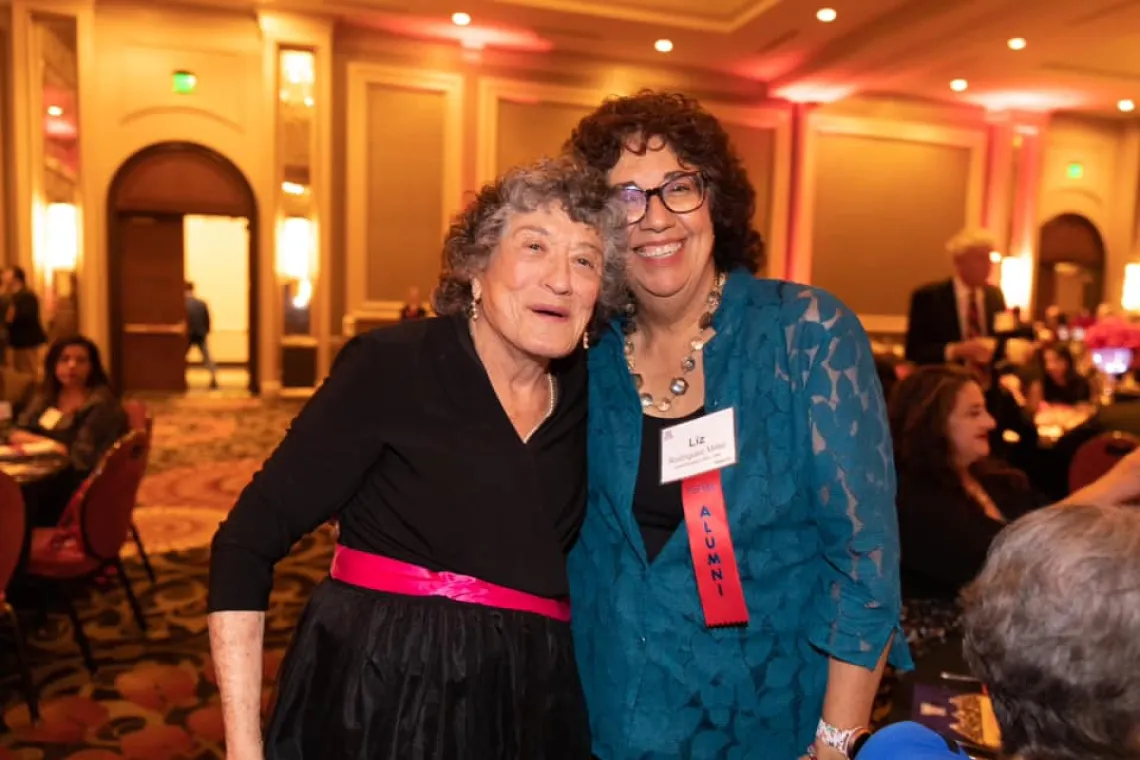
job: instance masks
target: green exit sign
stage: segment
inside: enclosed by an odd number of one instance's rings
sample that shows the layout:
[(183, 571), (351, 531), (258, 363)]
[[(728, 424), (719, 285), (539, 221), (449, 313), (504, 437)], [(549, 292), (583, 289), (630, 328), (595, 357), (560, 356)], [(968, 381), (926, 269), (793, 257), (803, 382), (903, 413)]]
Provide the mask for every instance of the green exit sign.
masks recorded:
[(194, 92), (198, 82), (197, 78), (193, 73), (186, 71), (175, 71), (172, 75), (172, 91), (176, 94), (190, 94)]
[(1084, 169), (1082, 164), (1078, 162), (1071, 162), (1067, 168), (1067, 176), (1071, 179), (1079, 179), (1083, 177)]

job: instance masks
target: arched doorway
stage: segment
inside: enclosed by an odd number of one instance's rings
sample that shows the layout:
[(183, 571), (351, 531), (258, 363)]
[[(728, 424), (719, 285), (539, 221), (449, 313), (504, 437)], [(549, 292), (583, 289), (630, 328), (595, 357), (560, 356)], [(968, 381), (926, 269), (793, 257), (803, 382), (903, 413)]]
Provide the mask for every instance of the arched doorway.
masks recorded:
[(127, 159), (117, 171), (107, 192), (108, 273), (113, 380), (124, 391), (186, 391), (187, 330), (184, 285), (186, 281), (185, 222), (212, 217), (245, 223), (247, 264), (248, 293), (242, 293), (248, 305), (246, 359), (249, 391), (258, 392), (258, 218), (255, 194), (241, 171), (224, 156), (203, 146), (186, 142), (167, 142), (148, 146)]
[(1094, 313), (1103, 299), (1105, 274), (1105, 249), (1102, 237), (1094, 224), (1083, 216), (1073, 213), (1065, 213), (1052, 218), (1041, 227), (1039, 241), (1034, 304), (1038, 316), (1043, 315), (1047, 308), (1056, 305), (1064, 314)]

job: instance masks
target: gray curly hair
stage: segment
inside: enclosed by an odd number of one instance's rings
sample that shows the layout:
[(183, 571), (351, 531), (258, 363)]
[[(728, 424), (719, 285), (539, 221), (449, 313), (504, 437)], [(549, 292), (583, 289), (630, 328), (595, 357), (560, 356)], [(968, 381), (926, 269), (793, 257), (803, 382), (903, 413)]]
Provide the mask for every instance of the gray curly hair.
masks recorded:
[(1140, 511), (1133, 507), (1062, 504), (1034, 512), (1006, 526), (990, 547), (987, 561), (978, 578), (962, 592), (965, 657), (975, 675), (989, 687), (1006, 754), (1031, 760), (1101, 760), (1135, 758), (1140, 754)]
[(626, 210), (607, 183), (605, 175), (567, 156), (557, 158), (544, 158), (534, 163), (510, 169), (495, 181), (484, 186), (466, 208), (454, 218), (445, 238), (441, 276), (432, 297), (433, 309), (440, 315), (459, 313), (468, 310), (473, 300), (471, 278), (484, 270), (513, 216), (558, 204), (573, 221), (594, 228), (602, 243), (604, 261), (601, 286), (595, 311), (594, 328), (626, 304), (628, 297), (624, 282), (624, 266), (628, 227)]

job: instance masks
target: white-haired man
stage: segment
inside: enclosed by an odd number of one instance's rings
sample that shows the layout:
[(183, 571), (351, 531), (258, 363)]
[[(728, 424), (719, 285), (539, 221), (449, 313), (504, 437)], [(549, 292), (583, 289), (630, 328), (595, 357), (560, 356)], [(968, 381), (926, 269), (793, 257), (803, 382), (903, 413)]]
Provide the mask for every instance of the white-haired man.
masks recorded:
[(955, 272), (951, 278), (923, 286), (912, 292), (905, 345), (907, 360), (919, 364), (935, 364), (960, 361), (987, 366), (993, 358), (994, 348), (993, 336), (995, 315), (1005, 310), (1005, 302), (1001, 290), (987, 282), (992, 270), (991, 254), (996, 246), (996, 237), (986, 230), (966, 229), (954, 236), (947, 244)]

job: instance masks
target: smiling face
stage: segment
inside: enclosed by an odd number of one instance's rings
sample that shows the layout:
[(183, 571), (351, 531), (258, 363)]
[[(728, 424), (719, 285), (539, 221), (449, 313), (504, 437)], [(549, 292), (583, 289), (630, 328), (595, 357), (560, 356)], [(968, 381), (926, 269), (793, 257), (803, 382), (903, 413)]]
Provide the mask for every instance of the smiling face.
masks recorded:
[(478, 302), (478, 324), (487, 326), (514, 351), (538, 360), (547, 360), (567, 355), (577, 347), (592, 316), (602, 280), (603, 248), (600, 237), (592, 227), (571, 220), (559, 204), (531, 212), (515, 214), (509, 220), (498, 246), (492, 253), (484, 270), (472, 279), (472, 292)]
[(957, 467), (966, 467), (990, 455), (989, 433), (995, 428), (996, 423), (987, 411), (983, 392), (976, 382), (968, 382), (958, 391), (955, 404), (946, 422), (946, 434), (951, 446), (951, 454)]
[[(714, 232), (709, 197), (694, 211), (679, 213), (671, 212), (659, 196), (650, 198), (643, 217), (631, 226), (627, 270), (630, 285), (638, 299), (704, 298), (715, 271), (713, 257)], [(659, 138), (651, 138), (642, 155), (626, 149), (608, 175), (610, 186), (651, 191), (659, 188), (673, 198), (696, 190), (686, 183), (701, 182), (694, 174), (700, 168), (682, 164), (674, 150)], [(675, 208), (681, 207), (669, 200)], [(711, 194), (711, 188), (704, 191)]]

